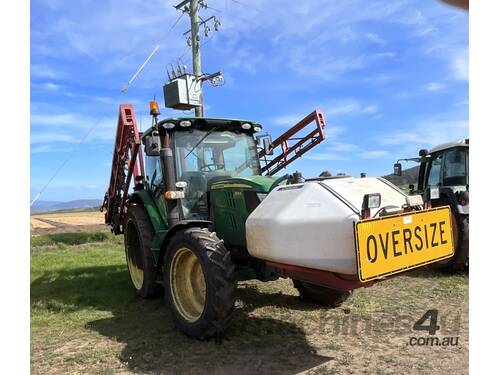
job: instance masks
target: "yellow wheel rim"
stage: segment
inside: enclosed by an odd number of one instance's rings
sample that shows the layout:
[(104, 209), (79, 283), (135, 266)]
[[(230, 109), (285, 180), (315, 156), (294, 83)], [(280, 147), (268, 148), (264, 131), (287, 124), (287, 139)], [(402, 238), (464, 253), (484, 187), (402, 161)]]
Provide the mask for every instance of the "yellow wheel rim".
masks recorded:
[(200, 318), (204, 310), (206, 298), (206, 287), (205, 278), (201, 264), (197, 256), (189, 248), (181, 248), (175, 253), (170, 266), (170, 290), (176, 309), (184, 319), (190, 322), (195, 322)]
[(130, 276), (133, 284), (136, 290), (140, 290), (142, 288), (144, 280), (144, 272), (142, 264), (141, 253), (141, 245), (135, 224), (132, 222), (128, 222), (126, 229), (126, 258)]
[(130, 276), (133, 284), (136, 289), (139, 290), (142, 288), (144, 277), (144, 271), (137, 266), (132, 260), (128, 254), (127, 255), (127, 262)]

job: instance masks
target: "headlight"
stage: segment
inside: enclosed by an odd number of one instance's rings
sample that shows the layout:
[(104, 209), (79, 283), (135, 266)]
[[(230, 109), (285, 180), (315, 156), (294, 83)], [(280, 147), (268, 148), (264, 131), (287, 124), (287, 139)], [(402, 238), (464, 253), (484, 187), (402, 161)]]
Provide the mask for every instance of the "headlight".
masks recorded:
[(187, 127), (191, 126), (191, 121), (187, 120), (182, 120), (184, 121), (180, 121), (179, 124), (182, 127)]
[(251, 124), (247, 123), (244, 123), (241, 125), (242, 129), (247, 130), (251, 129)]
[(167, 122), (163, 124), (162, 123), (162, 127), (166, 129), (171, 129), (175, 128), (175, 124), (171, 122)]
[(438, 186), (431, 186), (430, 189), (430, 199), (439, 199), (440, 197), (440, 191)]

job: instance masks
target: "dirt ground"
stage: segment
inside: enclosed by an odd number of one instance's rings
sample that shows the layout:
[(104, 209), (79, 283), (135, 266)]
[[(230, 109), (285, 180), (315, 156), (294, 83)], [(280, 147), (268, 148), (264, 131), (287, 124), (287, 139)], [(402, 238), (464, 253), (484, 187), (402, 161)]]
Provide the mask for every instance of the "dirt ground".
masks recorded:
[(104, 213), (97, 211), (90, 211), (88, 212), (57, 212), (51, 213), (35, 214), (31, 215), (30, 220), (31, 233), (43, 234), (50, 233), (73, 232), (107, 229), (107, 227), (104, 222)]
[[(120, 236), (113, 242), (92, 243), (32, 250), (31, 313), (31, 369), (33, 374), (241, 374), (377, 374), (468, 374), (468, 274), (445, 275), (426, 268), (386, 280), (371, 287), (356, 290), (340, 308), (328, 309), (301, 301), (290, 280), (284, 279), (266, 283), (251, 281), (239, 283), (233, 324), (220, 344), (189, 339), (175, 328), (168, 309), (163, 299), (141, 300), (132, 293)], [(35, 228), (38, 237), (43, 230), (74, 231), (101, 225), (91, 220), (102, 220), (97, 213), (83, 213), (79, 219), (73, 214), (36, 215), (35, 219), (51, 224), (56, 228)], [(438, 328), (434, 336), (423, 330), (415, 330), (414, 324), (429, 310), (436, 310)], [(450, 337), (457, 345), (443, 345)], [(430, 325), (427, 319), (422, 326)]]

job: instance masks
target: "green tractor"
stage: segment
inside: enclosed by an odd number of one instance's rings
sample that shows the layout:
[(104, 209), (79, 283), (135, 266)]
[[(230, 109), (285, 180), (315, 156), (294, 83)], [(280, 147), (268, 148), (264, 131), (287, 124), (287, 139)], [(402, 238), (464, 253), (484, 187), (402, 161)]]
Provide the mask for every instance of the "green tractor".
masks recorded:
[[(126, 258), (132, 284), (138, 295), (144, 298), (158, 297), (164, 294), (178, 328), (187, 335), (198, 338), (209, 338), (224, 331), (230, 321), (234, 307), (236, 281), (249, 279), (270, 280), (278, 278), (276, 273), (261, 260), (251, 257), (246, 249), (245, 222), (248, 216), (269, 192), (287, 179), (270, 176), (323, 140), (323, 115), (316, 110), (276, 143), (282, 144), (310, 123), (315, 121), (317, 128), (288, 149), (262, 166), (260, 160), (273, 155), (273, 145), (269, 135), (256, 136), (263, 129), (260, 124), (249, 121), (202, 118), (172, 118), (158, 121), (157, 103), (152, 102), (153, 127), (139, 135), (132, 105), (121, 105), (109, 188), (104, 198), (105, 220), (115, 234), (124, 234)], [(339, 304), (349, 292), (338, 292), (296, 281), (296, 285), (307, 295), (319, 302)], [(134, 182), (133, 193), (129, 193), (132, 177)], [(142, 148), (146, 154), (143, 161)]]
[(430, 200), (432, 207), (450, 206), (452, 213), (452, 220), (455, 248), (454, 257), (435, 263), (435, 267), (443, 272), (454, 273), (462, 271), (468, 267), (469, 257), (469, 139), (440, 144), (429, 151), (424, 149), (420, 150), (418, 158), (399, 159), (394, 166), (394, 175), (401, 176), (402, 170), (401, 161), (411, 161), (420, 163), (417, 188), (413, 184), (409, 185), (410, 194), (425, 194), (427, 190), (430, 195)]

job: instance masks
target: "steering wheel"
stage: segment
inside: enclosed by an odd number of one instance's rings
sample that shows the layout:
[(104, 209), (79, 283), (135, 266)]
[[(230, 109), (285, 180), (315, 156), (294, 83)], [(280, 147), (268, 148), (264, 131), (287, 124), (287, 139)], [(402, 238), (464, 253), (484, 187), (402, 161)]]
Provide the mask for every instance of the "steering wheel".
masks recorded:
[(208, 164), (205, 164), (200, 167), (200, 171), (205, 172), (211, 172), (215, 171), (219, 169), (223, 169), (224, 168), (224, 164), (216, 163), (212, 163)]

